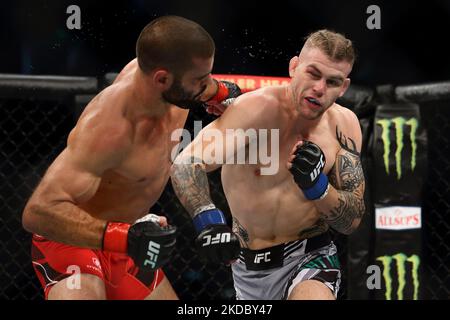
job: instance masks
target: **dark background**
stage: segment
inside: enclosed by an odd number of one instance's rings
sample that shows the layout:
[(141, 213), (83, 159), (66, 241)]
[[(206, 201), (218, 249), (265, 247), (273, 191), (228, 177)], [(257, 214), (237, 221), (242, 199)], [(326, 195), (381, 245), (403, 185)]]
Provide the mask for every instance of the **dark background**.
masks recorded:
[[(450, 73), (449, 55), (445, 45), (450, 27), (450, 1), (429, 0), (425, 1), (283, 1), (233, 1), (183, 0), (156, 1), (134, 0), (116, 2), (110, 1), (71, 1), (19, 0), (15, 1), (2, 1), (0, 5), (0, 73), (44, 74), (100, 76), (107, 72), (116, 72), (135, 56), (134, 45), (140, 30), (155, 17), (167, 14), (180, 15), (198, 22), (214, 37), (217, 48), (214, 73), (231, 73), (278, 76), (286, 76), (288, 60), (301, 49), (303, 37), (312, 31), (322, 28), (330, 28), (345, 34), (354, 41), (359, 53), (359, 58), (352, 75), (353, 82), (361, 85), (400, 84), (448, 80)], [(81, 9), (81, 30), (67, 30), (66, 25), (66, 7), (76, 3)], [(367, 8), (371, 3), (381, 7), (381, 30), (370, 30), (366, 28)]]

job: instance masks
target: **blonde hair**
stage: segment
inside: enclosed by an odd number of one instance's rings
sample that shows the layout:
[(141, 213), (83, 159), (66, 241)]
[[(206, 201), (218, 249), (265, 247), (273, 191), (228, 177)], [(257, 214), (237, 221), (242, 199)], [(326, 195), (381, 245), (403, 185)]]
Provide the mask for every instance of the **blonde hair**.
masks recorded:
[(305, 42), (304, 47), (317, 48), (321, 50), (324, 53), (332, 60), (340, 62), (341, 61), (348, 61), (352, 66), (356, 58), (356, 54), (351, 40), (347, 39), (344, 35), (327, 29), (323, 29), (314, 32), (305, 37)]

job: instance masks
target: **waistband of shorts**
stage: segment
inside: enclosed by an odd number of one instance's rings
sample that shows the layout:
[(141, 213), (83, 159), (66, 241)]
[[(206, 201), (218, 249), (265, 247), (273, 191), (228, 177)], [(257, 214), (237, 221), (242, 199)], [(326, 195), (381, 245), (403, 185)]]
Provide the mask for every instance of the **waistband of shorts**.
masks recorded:
[(51, 240), (37, 234), (33, 234), (32, 237), (32, 243), (33, 243), (41, 247), (41, 246), (45, 246), (49, 245), (52, 246), (56, 245), (60, 247), (75, 248), (83, 250), (91, 250), (95, 253), (98, 254), (100, 253), (107, 256), (115, 261), (127, 260), (131, 258), (127, 254), (123, 253), (113, 252), (103, 251), (99, 249), (93, 249), (70, 245)]
[(247, 270), (264, 270), (272, 268), (281, 267), (285, 259), (294, 252), (300, 250), (302, 255), (330, 244), (332, 240), (328, 231), (324, 233), (311, 238), (301, 240), (297, 240), (262, 249), (254, 250), (242, 248), (238, 259), (246, 264)]
[(42, 242), (47, 241), (51, 241), (42, 236), (37, 234), (32, 234), (32, 241)]

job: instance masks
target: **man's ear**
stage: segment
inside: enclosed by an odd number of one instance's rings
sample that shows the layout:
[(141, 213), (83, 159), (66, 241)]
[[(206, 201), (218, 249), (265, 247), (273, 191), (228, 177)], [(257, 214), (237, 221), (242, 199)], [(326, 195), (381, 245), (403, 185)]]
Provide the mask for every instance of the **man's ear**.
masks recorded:
[(339, 97), (342, 97), (344, 95), (348, 88), (351, 82), (350, 78), (346, 78), (344, 81), (343, 86), (339, 95)]
[(299, 57), (297, 56), (293, 56), (295, 57), (292, 57), (289, 63), (289, 76), (292, 78), (294, 76), (295, 70), (299, 63)]
[(171, 73), (164, 69), (160, 69), (156, 71), (155, 71), (152, 78), (153, 80), (154, 85), (162, 91), (169, 89), (173, 82), (173, 76)]

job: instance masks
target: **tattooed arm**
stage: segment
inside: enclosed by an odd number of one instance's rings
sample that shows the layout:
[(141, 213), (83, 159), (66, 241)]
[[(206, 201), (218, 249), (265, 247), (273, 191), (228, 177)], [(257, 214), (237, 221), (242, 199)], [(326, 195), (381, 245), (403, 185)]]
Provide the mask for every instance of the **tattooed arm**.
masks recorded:
[[(206, 173), (219, 167), (226, 162), (226, 156), (233, 155), (233, 159), (237, 152), (246, 148), (250, 140), (245, 135), (245, 130), (251, 128), (257, 129), (262, 127), (261, 119), (274, 116), (270, 112), (265, 112), (264, 103), (257, 95), (244, 95), (237, 98), (232, 108), (228, 108), (222, 116), (200, 131), (195, 139), (175, 160), (171, 170), (172, 185), (179, 199), (192, 218), (197, 234), (195, 242), (200, 255), (211, 261), (225, 264), (238, 258), (240, 250), (240, 243), (239, 236), (244, 247), (248, 241), (248, 235), (244, 229), (237, 226), (238, 222), (234, 219), (235, 232), (228, 226), (223, 213), (213, 205), (210, 195), (208, 181)], [(244, 141), (241, 146), (235, 146), (235, 138), (239, 141)], [(225, 143), (230, 140), (233, 143)]]
[(332, 228), (341, 233), (346, 234), (352, 233), (358, 226), (365, 211), (364, 196), (365, 184), (364, 175), (360, 159), (361, 141), (362, 140), (360, 126), (355, 116), (351, 121), (351, 126), (344, 126), (349, 133), (348, 136), (344, 134), (339, 126), (336, 126), (336, 137), (341, 147), (340, 151), (337, 154), (335, 163), (328, 176), (330, 184), (328, 195), (321, 200), (315, 201), (317, 207), (322, 214), (323, 218)]
[[(262, 95), (244, 95), (236, 99), (232, 108), (227, 108), (223, 115), (201, 130), (197, 136), (175, 160), (171, 170), (171, 179), (174, 190), (183, 205), (192, 217), (203, 211), (214, 208), (210, 195), (207, 177), (206, 173), (221, 167), (226, 161), (226, 156), (235, 159), (238, 152), (244, 150), (250, 141), (245, 131), (249, 129), (267, 128), (269, 119), (275, 117), (274, 113), (277, 109), (272, 107), (274, 100)], [(228, 141), (245, 141), (243, 145), (226, 143)]]

